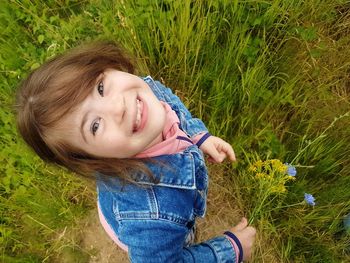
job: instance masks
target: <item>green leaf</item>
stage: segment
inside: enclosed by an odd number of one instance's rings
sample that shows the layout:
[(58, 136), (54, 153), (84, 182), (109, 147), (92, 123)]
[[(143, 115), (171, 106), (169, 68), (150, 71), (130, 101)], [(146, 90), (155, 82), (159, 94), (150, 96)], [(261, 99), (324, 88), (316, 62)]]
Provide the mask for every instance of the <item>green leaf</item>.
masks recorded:
[(300, 35), (303, 40), (308, 41), (312, 41), (316, 39), (317, 39), (317, 32), (316, 28), (312, 27), (310, 28), (302, 28), (301, 32), (300, 30)]
[(38, 41), (41, 45), (43, 43), (44, 39), (44, 35), (39, 35), (38, 37)]
[(31, 70), (33, 70), (39, 67), (40, 65), (40, 64), (36, 62), (31, 66)]
[(311, 49), (310, 52), (311, 57), (316, 58), (322, 57), (321, 56), (322, 54), (320, 50), (318, 49)]
[(253, 22), (253, 26), (260, 25), (262, 22), (262, 17), (257, 17)]

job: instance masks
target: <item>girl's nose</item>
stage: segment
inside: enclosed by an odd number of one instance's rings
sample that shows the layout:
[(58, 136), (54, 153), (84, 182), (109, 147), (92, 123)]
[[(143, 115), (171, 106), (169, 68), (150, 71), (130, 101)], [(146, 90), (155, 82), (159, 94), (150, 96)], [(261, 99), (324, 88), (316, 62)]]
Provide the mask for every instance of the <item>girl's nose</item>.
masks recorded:
[(107, 111), (106, 114), (111, 117), (114, 121), (121, 122), (121, 121), (126, 110), (126, 107), (125, 98), (121, 96), (117, 96), (117, 97), (111, 99), (105, 102), (106, 110)]

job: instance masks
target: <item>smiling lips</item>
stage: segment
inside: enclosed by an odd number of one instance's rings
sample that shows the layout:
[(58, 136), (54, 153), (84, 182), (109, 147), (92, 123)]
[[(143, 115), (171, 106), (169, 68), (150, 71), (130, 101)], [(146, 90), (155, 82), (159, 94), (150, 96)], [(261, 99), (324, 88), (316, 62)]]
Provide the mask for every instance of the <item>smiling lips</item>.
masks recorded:
[(133, 131), (134, 133), (139, 131), (144, 127), (146, 120), (146, 113), (145, 115), (146, 110), (145, 103), (138, 98), (136, 100), (137, 113), (136, 111), (136, 119), (134, 124)]

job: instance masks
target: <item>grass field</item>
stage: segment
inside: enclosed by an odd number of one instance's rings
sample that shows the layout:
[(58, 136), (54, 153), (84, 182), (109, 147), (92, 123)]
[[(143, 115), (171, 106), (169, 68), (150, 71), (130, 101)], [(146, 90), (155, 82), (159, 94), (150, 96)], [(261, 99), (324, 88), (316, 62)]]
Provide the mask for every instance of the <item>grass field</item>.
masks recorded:
[[(80, 258), (65, 262), (89, 262), (89, 255), (79, 248), (79, 241), (65, 237), (65, 229), (75, 226), (95, 207), (94, 185), (64, 170), (45, 164), (28, 149), (17, 135), (13, 111), (14, 93), (21, 79), (49, 58), (79, 44), (98, 39), (114, 40), (122, 44), (136, 59), (140, 75), (151, 75), (173, 89), (183, 100), (193, 114), (203, 119), (211, 133), (223, 138), (232, 144), (238, 160), (235, 164), (226, 163), (221, 166), (209, 165), (210, 171), (227, 179), (226, 189), (235, 199), (236, 214), (247, 216), (259, 232), (252, 262), (284, 262), (331, 263), (350, 262), (350, 233), (344, 230), (343, 220), (350, 210), (350, 2), (343, 0), (238, 1), (210, 0), (139, 0), (117, 1), (99, 0), (83, 1), (61, 0), (0, 0), (0, 179), (0, 236), (1, 262), (52, 262), (67, 249)], [(285, 175), (284, 162), (293, 165), (298, 173), (291, 179)], [(304, 199), (305, 192), (315, 197), (315, 205), (308, 204)]]

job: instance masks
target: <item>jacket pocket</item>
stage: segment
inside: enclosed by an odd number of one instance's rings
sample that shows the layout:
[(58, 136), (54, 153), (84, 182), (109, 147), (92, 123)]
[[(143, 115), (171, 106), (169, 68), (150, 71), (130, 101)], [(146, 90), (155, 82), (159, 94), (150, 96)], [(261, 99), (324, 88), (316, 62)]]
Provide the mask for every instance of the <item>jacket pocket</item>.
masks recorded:
[(133, 185), (128, 185), (125, 190), (126, 191), (121, 192), (114, 196), (113, 203), (113, 211), (115, 215), (117, 220), (126, 219), (159, 219), (159, 213), (158, 204), (154, 190), (152, 186), (147, 186), (141, 187)]

